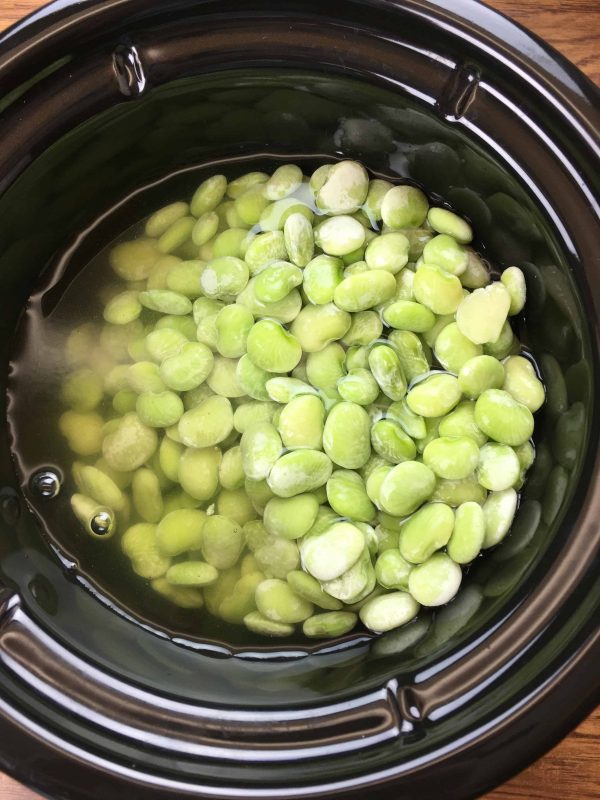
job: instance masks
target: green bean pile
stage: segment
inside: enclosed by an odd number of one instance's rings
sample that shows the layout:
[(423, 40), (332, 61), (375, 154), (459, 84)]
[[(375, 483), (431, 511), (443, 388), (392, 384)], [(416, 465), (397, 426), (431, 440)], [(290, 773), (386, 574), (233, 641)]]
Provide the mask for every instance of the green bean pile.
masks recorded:
[(320, 166), (308, 180), (297, 165), (282, 165), (271, 174), (252, 172), (232, 180), (217, 174), (202, 182), (190, 202), (174, 202), (149, 217), (142, 236), (115, 245), (108, 258), (120, 283), (104, 290), (104, 325), (85, 324), (72, 331), (65, 346), (71, 370), (63, 383), (62, 398), (69, 408), (60, 418), (60, 428), (75, 455), (72, 509), (90, 535), (100, 533), (91, 522), (101, 509), (112, 520), (108, 534), (116, 532), (134, 571), (169, 601), (183, 607), (198, 608), (264, 636), (289, 636), (300, 623), (306, 637), (336, 637), (350, 632), (359, 620), (373, 632), (387, 631), (412, 621), (421, 606), (445, 605), (458, 593), (464, 566), (505, 538), (518, 506), (518, 491), (533, 460), (533, 413), (544, 403), (544, 388), (507, 319), (521, 312), (526, 299), (522, 270), (510, 266), (494, 281), (485, 262), (469, 245), (474, 235), (468, 222), (446, 208), (432, 207), (420, 188), (371, 179), (360, 162), (346, 161)]

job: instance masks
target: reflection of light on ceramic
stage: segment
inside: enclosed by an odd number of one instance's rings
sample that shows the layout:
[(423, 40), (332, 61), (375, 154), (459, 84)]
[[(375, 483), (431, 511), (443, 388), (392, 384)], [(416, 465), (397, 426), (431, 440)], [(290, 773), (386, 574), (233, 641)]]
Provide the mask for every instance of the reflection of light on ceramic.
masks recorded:
[(0, 490), (0, 515), (3, 521), (9, 525), (14, 525), (19, 520), (21, 509), (19, 499), (14, 490), (8, 488)]

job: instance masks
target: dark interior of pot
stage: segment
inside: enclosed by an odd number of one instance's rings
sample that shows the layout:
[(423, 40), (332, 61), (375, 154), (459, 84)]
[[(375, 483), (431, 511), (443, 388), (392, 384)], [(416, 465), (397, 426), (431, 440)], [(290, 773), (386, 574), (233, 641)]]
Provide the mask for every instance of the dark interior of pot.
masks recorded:
[[(8, 427), (1, 434), (0, 582), (19, 593), (21, 626), (39, 631), (28, 644), (18, 633), (4, 641), (16, 674), (25, 675), (54, 651), (55, 687), (65, 673), (86, 662), (89, 684), (109, 683), (112, 675), (158, 698), (165, 721), (179, 719), (178, 702), (221, 708), (218, 717), (259, 709), (309, 709), (359, 697), (370, 699), (346, 714), (346, 728), (329, 729), (325, 720), (287, 733), (289, 743), (338, 751), (350, 775), (355, 768), (344, 742), (389, 743), (361, 755), (360, 771), (375, 770), (397, 760), (396, 737), (402, 731), (402, 760), (418, 755), (426, 731), (430, 745), (447, 734), (438, 722), (451, 712), (456, 736), (470, 725), (469, 686), (508, 671), (525, 694), (529, 681), (525, 666), (511, 667), (508, 646), (501, 661), (474, 661), (446, 685), (434, 678), (472, 651), (480, 652), (552, 577), (552, 599), (538, 597), (527, 618), (512, 629), (513, 640), (559, 607), (566, 622), (554, 638), (554, 647), (581, 633), (590, 620), (560, 594), (569, 574), (585, 560), (588, 541), (571, 528), (587, 493), (598, 423), (593, 414), (597, 364), (587, 306), (589, 298), (573, 239), (578, 235), (576, 214), (568, 220), (538, 178), (546, 169), (543, 140), (531, 147), (520, 121), (506, 111), (474, 67), (435, 70), (425, 58), (436, 96), (427, 96), (417, 88), (426, 63), (413, 54), (405, 85), (366, 68), (350, 71), (322, 62), (311, 69), (304, 56), (282, 68), (264, 62), (197, 75), (196, 63), (184, 68), (171, 56), (168, 30), (148, 72), (136, 50), (123, 43), (108, 63), (101, 49), (84, 57), (108, 70), (120, 100), (91, 115), (78, 97), (80, 121), (62, 132), (57, 119), (55, 141), (30, 148), (36, 157), (0, 197), (0, 218), (10, 235), (0, 254), (2, 346), (6, 361)], [(308, 173), (322, 160), (360, 159), (374, 175), (393, 181), (411, 179), (473, 222), (476, 247), (500, 267), (518, 264), (527, 277), (528, 302), (518, 335), (539, 364), (548, 400), (536, 419), (536, 463), (521, 493), (518, 517), (506, 541), (471, 565), (458, 596), (447, 606), (400, 629), (376, 637), (365, 630), (324, 644), (299, 637), (274, 643), (217, 620), (167, 603), (131, 572), (114, 539), (103, 542), (86, 537), (69, 510), (71, 457), (55, 427), (60, 410), (56, 384), (47, 378), (53, 343), (38, 332), (78, 273), (116, 237), (161, 205), (190, 195), (203, 178), (219, 171), (230, 177), (290, 161), (305, 164)], [(41, 109), (72, 65), (58, 62), (30, 91)], [(41, 496), (30, 479), (46, 467), (65, 477), (60, 491), (53, 499)], [(97, 741), (71, 688), (72, 729), (82, 741)], [(236, 742), (250, 760), (253, 747), (278, 749), (267, 725), (257, 740)], [(493, 683), (478, 711), (502, 705), (502, 685)], [(167, 727), (154, 719), (155, 746), (169, 749)], [(102, 313), (91, 296), (80, 320)], [(93, 86), (97, 71), (72, 70)], [(193, 735), (182, 726), (176, 736), (197, 746)], [(122, 756), (126, 758), (131, 728), (123, 728)], [(180, 58), (186, 56), (182, 30), (176, 34)], [(150, 61), (152, 35), (140, 47)], [(216, 780), (221, 767), (201, 767)], [(549, 652), (541, 648), (534, 659), (550, 661)], [(259, 779), (247, 765), (244, 781)], [(502, 91), (505, 79), (499, 72), (495, 89)], [(311, 781), (311, 768), (304, 764), (304, 781)], [(485, 131), (498, 125), (495, 142)], [(213, 732), (215, 748), (226, 737)], [(555, 188), (567, 179), (556, 172)], [(570, 202), (566, 188), (558, 205)], [(186, 761), (181, 772), (198, 768)], [(168, 757), (154, 752), (156, 764)], [(390, 692), (398, 705), (387, 706)]]

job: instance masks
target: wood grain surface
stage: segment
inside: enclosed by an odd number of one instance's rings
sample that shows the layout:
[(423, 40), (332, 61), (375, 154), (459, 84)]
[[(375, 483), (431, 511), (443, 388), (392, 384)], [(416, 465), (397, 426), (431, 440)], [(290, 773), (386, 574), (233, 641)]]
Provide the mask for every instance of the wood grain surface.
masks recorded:
[[(485, 800), (598, 800), (600, 796), (600, 709), (596, 711), (555, 748), (519, 775), (485, 796)], [(492, 0), (488, 3), (550, 43), (600, 86), (600, 0)], [(0, 0), (0, 31), (44, 4), (39, 0)], [(27, 789), (4, 775), (0, 774), (0, 800), (39, 800), (39, 795)], [(451, 796), (441, 793), (442, 800)]]

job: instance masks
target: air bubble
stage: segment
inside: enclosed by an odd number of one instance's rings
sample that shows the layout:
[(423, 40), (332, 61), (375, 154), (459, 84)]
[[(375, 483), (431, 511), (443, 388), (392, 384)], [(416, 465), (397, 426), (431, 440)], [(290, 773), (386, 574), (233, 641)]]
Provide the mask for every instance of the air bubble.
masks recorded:
[(45, 499), (53, 499), (59, 494), (62, 483), (60, 475), (52, 469), (43, 469), (35, 473), (30, 480), (30, 489), (38, 496)]
[(98, 509), (92, 518), (89, 523), (89, 528), (92, 535), (102, 538), (107, 538), (113, 535), (116, 529), (116, 524), (114, 515), (110, 509), (106, 509)]

